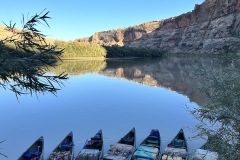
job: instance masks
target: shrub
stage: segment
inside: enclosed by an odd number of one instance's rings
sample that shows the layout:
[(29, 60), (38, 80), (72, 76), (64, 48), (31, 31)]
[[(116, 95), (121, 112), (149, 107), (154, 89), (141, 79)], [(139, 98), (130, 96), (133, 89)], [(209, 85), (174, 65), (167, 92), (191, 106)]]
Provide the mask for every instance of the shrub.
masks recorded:
[(97, 44), (86, 42), (68, 41), (70, 42), (59, 41), (55, 41), (54, 44), (61, 48), (65, 48), (63, 54), (62, 53), (62, 58), (72, 58), (89, 57), (106, 57), (106, 49), (101, 46)]

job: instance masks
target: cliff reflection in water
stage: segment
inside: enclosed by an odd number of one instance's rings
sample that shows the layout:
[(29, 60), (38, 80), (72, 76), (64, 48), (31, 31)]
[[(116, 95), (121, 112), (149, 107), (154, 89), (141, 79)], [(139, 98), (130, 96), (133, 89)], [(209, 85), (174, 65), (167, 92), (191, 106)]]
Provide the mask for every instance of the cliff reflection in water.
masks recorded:
[(61, 70), (59, 72), (57, 67), (54, 72), (58, 72), (59, 73), (65, 71), (73, 75), (78, 74), (92, 72), (106, 76), (127, 80), (150, 86), (161, 87), (175, 91), (188, 97), (192, 102), (196, 102), (201, 107), (191, 111), (201, 123), (197, 127), (200, 136), (214, 137), (207, 146), (211, 150), (216, 151), (223, 157), (233, 159), (238, 158), (240, 153), (240, 137), (239, 133), (240, 129), (240, 80), (240, 66), (238, 61), (232, 60), (228, 61), (217, 58), (181, 57), (170, 57), (161, 59), (147, 60), (138, 59), (126, 60), (91, 61), (83, 61), (65, 62), (60, 65)]
[(185, 95), (189, 97), (191, 101), (198, 103), (201, 107), (190, 111), (200, 122), (196, 127), (199, 136), (204, 137), (210, 137), (207, 144), (205, 145), (205, 149), (215, 151), (219, 153), (220, 159), (233, 160), (239, 159), (240, 155), (240, 89), (240, 71), (239, 60), (226, 60), (214, 58), (209, 59), (201, 58), (171, 57), (172, 58), (150, 61), (145, 61), (144, 63), (136, 61), (134, 62), (126, 62), (122, 63), (110, 62), (105, 70), (100, 72), (100, 74), (115, 77), (122, 78), (137, 82), (146, 85), (161, 87), (164, 87)]
[[(169, 58), (152, 60), (137, 61), (139, 60), (125, 61), (109, 61), (105, 70), (99, 72), (99, 73), (107, 76), (120, 78), (125, 79), (146, 85), (151, 86), (158, 87), (162, 87), (179, 93), (187, 96), (193, 102), (195, 102), (201, 106), (207, 105), (206, 96), (204, 93), (199, 92), (199, 87), (201, 88), (208, 82), (204, 81), (204, 77), (197, 77), (196, 72), (197, 71), (204, 67), (206, 68), (211, 67), (217, 68), (221, 68), (223, 64), (220, 64), (215, 60), (199, 59), (195, 58), (177, 57), (173, 57)], [(219, 64), (219, 65), (214, 67), (215, 64)]]
[(211, 75), (217, 71), (221, 79), (221, 75), (228, 76), (222, 73), (231, 73), (227, 71), (230, 70), (239, 76), (240, 70), (239, 72), (240, 65), (238, 64), (232, 67), (232, 61), (226, 61), (221, 59), (215, 58), (211, 58), (177, 57), (169, 57), (171, 58), (155, 59), (146, 59), (118, 60), (114, 60), (84, 61), (64, 61), (60, 63), (56, 68), (51, 68), (51, 72), (57, 74), (65, 72), (70, 75), (78, 75), (88, 73), (95, 73), (103, 75), (110, 77), (114, 77), (131, 81), (139, 83), (145, 85), (156, 87), (162, 87), (179, 93), (187, 96), (191, 101), (196, 103), (201, 106), (204, 106), (210, 103), (205, 92), (201, 91), (209, 83), (209, 75)]

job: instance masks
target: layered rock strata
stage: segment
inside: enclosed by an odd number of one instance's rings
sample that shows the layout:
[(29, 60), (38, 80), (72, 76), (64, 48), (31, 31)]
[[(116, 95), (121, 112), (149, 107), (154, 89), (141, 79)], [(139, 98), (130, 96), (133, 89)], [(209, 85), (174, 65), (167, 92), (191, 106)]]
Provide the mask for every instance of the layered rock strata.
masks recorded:
[(163, 20), (143, 23), (143, 24), (125, 28), (99, 32), (88, 38), (78, 39), (78, 41), (86, 41), (96, 43), (103, 45), (112, 45), (116, 44), (121, 46), (140, 47), (145, 47), (153, 49), (158, 49), (162, 51), (173, 53), (185, 52), (188, 53), (214, 53), (237, 52), (240, 48), (240, 0), (206, 0), (200, 5), (196, 5), (193, 11), (178, 16)]

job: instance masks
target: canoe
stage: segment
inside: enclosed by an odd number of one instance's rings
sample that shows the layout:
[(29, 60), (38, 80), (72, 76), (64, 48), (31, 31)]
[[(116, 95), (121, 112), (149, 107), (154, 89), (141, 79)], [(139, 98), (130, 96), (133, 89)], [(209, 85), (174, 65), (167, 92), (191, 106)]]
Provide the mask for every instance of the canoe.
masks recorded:
[(120, 139), (117, 143), (110, 145), (110, 149), (108, 150), (106, 155), (104, 155), (103, 160), (130, 160), (134, 152), (136, 145), (136, 137), (135, 128), (134, 128), (128, 132), (124, 137)]
[(152, 129), (148, 137), (144, 140), (136, 150), (133, 155), (132, 158), (132, 160), (137, 159), (142, 159), (155, 160), (159, 160), (160, 158), (160, 148), (161, 140), (159, 131), (156, 129)]
[(86, 142), (83, 148), (78, 154), (78, 155), (75, 160), (98, 160), (102, 159), (103, 155), (103, 141), (102, 130), (101, 130), (95, 134), (96, 135), (90, 138), (91, 139), (86, 140)]
[(187, 142), (183, 129), (180, 129), (180, 130), (170, 143), (169, 143), (164, 151), (163, 155), (162, 156), (162, 160), (174, 159), (179, 160), (183, 160), (187, 158), (188, 152)]
[(71, 131), (61, 142), (60, 144), (56, 146), (56, 147), (51, 153), (47, 159), (48, 160), (65, 160), (65, 159), (69, 160), (73, 160), (74, 156), (74, 147), (73, 138), (73, 134)]
[(174, 138), (168, 145), (168, 147), (177, 148), (181, 148), (188, 149), (187, 144), (187, 143), (183, 129), (180, 129), (180, 130), (176, 136)]
[(20, 158), (17, 159), (19, 160), (43, 160), (43, 156), (44, 144), (44, 140), (42, 136), (34, 142), (20, 157)]

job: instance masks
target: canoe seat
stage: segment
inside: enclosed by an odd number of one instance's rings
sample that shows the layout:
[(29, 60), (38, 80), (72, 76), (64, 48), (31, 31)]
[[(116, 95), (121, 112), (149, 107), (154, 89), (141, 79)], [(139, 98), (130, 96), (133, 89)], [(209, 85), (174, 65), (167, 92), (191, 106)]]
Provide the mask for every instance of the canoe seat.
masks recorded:
[(102, 145), (102, 143), (95, 143), (92, 145), (96, 148), (100, 148)]
[(70, 143), (62, 143), (60, 146), (60, 148), (71, 148), (73, 146), (73, 142), (68, 142)]
[(149, 136), (147, 140), (145, 141), (148, 143), (154, 144), (158, 144), (158, 138), (154, 136)]
[(41, 154), (40, 153), (39, 151), (28, 151), (24, 153), (24, 157), (32, 159), (31, 158), (37, 157)]
[(101, 139), (102, 138), (98, 138), (92, 137), (91, 140), (94, 141), (100, 141)]
[(157, 140), (153, 140), (149, 139), (148, 138), (147, 143), (154, 144), (158, 144), (158, 141)]
[(102, 140), (100, 139), (94, 139), (96, 140), (91, 140), (91, 144), (98, 143), (102, 143)]
[(90, 139), (101, 139), (101, 138), (100, 134), (98, 134), (93, 137)]
[(124, 137), (126, 138), (122, 138), (121, 141), (124, 142), (129, 143), (133, 142), (134, 138), (132, 137)]
[(173, 146), (176, 147), (180, 147), (178, 148), (183, 147), (184, 147), (184, 140), (180, 139), (175, 139), (174, 142)]

